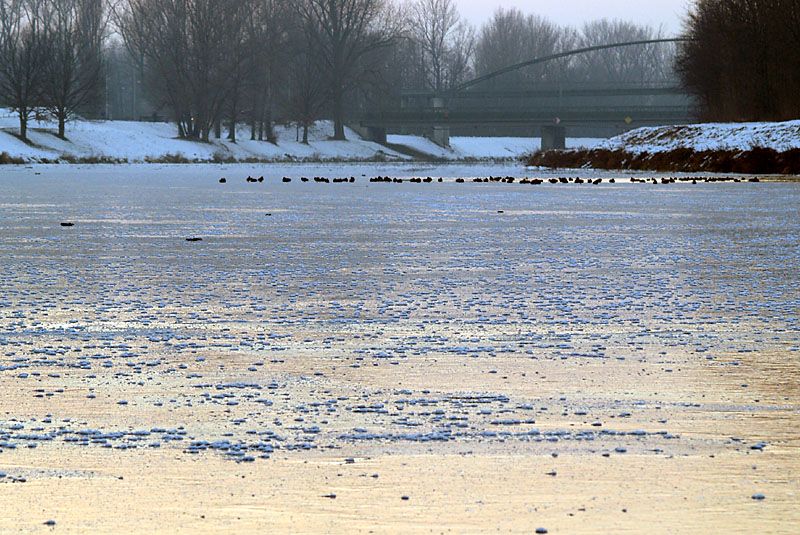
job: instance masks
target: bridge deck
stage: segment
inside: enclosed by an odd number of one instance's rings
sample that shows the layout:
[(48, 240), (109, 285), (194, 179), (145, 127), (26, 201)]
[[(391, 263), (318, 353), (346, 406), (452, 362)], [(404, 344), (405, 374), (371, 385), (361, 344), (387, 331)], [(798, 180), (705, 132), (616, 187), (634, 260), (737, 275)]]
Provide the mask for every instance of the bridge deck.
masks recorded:
[[(603, 86), (580, 84), (557, 84), (523, 89), (500, 89), (480, 90), (472, 89), (465, 91), (446, 95), (445, 100), (452, 102), (475, 99), (482, 100), (529, 98), (613, 97), (635, 96), (639, 97), (676, 95), (683, 96), (687, 95), (685, 88), (672, 84), (639, 84), (611, 85)], [(401, 101), (405, 102), (430, 100), (437, 95), (431, 91), (404, 91), (401, 95)]]
[(640, 125), (685, 123), (694, 120), (691, 111), (687, 106), (668, 106), (664, 107), (628, 107), (589, 109), (585, 108), (543, 108), (527, 110), (517, 109), (488, 108), (469, 110), (446, 110), (440, 109), (388, 111), (366, 114), (360, 122), (366, 126), (380, 126), (386, 128), (401, 126), (438, 125), (445, 126), (454, 125), (500, 123), (509, 124), (540, 123), (551, 123), (557, 116), (563, 124), (578, 123), (582, 124), (597, 123), (624, 123), (629, 119), (632, 124)]

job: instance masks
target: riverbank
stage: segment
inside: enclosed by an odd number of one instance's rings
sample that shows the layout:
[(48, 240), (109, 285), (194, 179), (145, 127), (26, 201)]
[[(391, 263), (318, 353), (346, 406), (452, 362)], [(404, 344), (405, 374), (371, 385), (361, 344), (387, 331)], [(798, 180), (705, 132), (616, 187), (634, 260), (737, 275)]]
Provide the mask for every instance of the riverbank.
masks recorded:
[(351, 130), (347, 130), (348, 141), (330, 141), (334, 129), (329, 122), (319, 122), (311, 129), (308, 145), (299, 141), (300, 132), (294, 128), (276, 127), (277, 143), (250, 139), (248, 128), (240, 128), (235, 143), (224, 138), (206, 142), (178, 138), (175, 125), (161, 122), (107, 121), (76, 120), (68, 123), (66, 139), (57, 138), (53, 125), (46, 121), (30, 123), (27, 143), (17, 137), (18, 127), (15, 118), (7, 117), (0, 121), (0, 163), (249, 163), (311, 161), (401, 161), (409, 159), (405, 155), (362, 139)]
[(673, 172), (693, 172), (800, 175), (800, 120), (780, 123), (745, 123), (723, 124), (718, 123), (640, 128), (599, 143), (595, 147), (542, 152), (538, 151), (523, 158), (526, 165), (535, 167)]
[[(346, 141), (332, 141), (333, 127), (331, 121), (319, 121), (310, 129), (308, 145), (300, 142), (302, 132), (293, 126), (275, 126), (276, 143), (250, 139), (249, 128), (239, 128), (236, 143), (225, 139), (213, 139), (208, 143), (178, 138), (175, 125), (168, 123), (120, 121), (96, 121), (74, 120), (67, 125), (66, 139), (57, 138), (55, 125), (47, 121), (32, 121), (29, 127), (27, 143), (18, 138), (18, 121), (14, 115), (0, 109), (0, 164), (61, 163), (87, 163), (272, 163), (311, 162), (400, 162), (423, 161), (458, 162), (502, 161), (516, 160), (523, 154), (539, 149), (539, 138), (486, 138), (452, 137), (450, 148), (442, 148), (420, 136), (389, 136), (387, 145), (366, 141), (351, 129), (346, 129)], [(591, 146), (597, 143), (597, 139), (570, 139), (569, 147)]]

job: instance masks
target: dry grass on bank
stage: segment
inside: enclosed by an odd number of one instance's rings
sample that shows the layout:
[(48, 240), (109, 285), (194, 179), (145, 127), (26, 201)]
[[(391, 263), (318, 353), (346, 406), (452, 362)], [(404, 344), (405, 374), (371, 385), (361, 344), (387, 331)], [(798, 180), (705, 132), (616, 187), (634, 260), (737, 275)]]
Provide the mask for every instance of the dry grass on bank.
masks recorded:
[(795, 175), (800, 174), (800, 149), (793, 149), (781, 152), (768, 148), (756, 147), (747, 151), (725, 150), (711, 150), (697, 151), (686, 147), (663, 152), (636, 154), (622, 150), (594, 149), (586, 149), (562, 151), (541, 151), (523, 157), (523, 162), (529, 166), (556, 168), (588, 168), (610, 170), (624, 170), (678, 172), (701, 172), (751, 174), (774, 174)]

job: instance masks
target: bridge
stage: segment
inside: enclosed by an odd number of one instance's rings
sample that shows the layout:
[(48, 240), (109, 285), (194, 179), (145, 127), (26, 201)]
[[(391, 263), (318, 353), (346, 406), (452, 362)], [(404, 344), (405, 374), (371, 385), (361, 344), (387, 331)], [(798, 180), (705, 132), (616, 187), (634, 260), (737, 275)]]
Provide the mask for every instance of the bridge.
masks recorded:
[(693, 100), (678, 83), (624, 83), (602, 84), (552, 83), (521, 88), (499, 89), (482, 89), (487, 82), (504, 74), (530, 66), (566, 57), (605, 49), (648, 44), (686, 41), (682, 39), (660, 39), (595, 46), (561, 53), (516, 64), (472, 80), (442, 93), (419, 91), (403, 92), (398, 107), (365, 113), (359, 124), (370, 139), (385, 142), (386, 133), (421, 134), (444, 146), (449, 145), (449, 135), (512, 135), (538, 137), (558, 124), (556, 135), (568, 130), (571, 137), (608, 137), (636, 127), (686, 123), (695, 121)]

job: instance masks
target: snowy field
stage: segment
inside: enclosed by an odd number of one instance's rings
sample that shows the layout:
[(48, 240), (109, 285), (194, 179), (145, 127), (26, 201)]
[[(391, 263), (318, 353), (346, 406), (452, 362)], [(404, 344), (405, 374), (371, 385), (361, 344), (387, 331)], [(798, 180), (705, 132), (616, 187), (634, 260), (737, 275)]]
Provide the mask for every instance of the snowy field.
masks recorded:
[[(117, 161), (142, 162), (177, 155), (193, 161), (205, 161), (233, 159), (243, 162), (247, 159), (285, 161), (357, 161), (374, 160), (405, 161), (411, 158), (376, 143), (362, 140), (356, 132), (346, 128), (347, 141), (332, 141), (333, 127), (329, 121), (320, 121), (311, 129), (308, 145), (298, 142), (302, 134), (295, 127), (276, 126), (277, 146), (267, 142), (250, 140), (249, 128), (241, 127), (237, 133), (237, 142), (233, 143), (224, 138), (206, 143), (179, 139), (174, 124), (119, 121), (75, 121), (67, 124), (66, 141), (54, 135), (57, 129), (54, 123), (31, 121), (28, 137), (32, 144), (25, 144), (14, 135), (18, 130), (18, 119), (7, 111), (0, 110), (0, 152), (29, 161), (55, 160), (66, 157), (83, 158), (109, 158)], [(389, 142), (406, 145), (432, 158), (448, 160), (513, 159), (540, 147), (540, 140), (528, 138), (475, 138), (453, 137), (450, 149), (444, 149), (422, 137), (414, 136), (389, 136)], [(599, 141), (594, 139), (572, 140), (571, 146), (590, 146)]]
[[(450, 150), (440, 147), (428, 139), (419, 136), (397, 135), (387, 135), (387, 142), (406, 146), (423, 153), (446, 160), (455, 159), (498, 159), (502, 158), (513, 159), (525, 154), (537, 151), (541, 148), (541, 138), (494, 137), (490, 138), (474, 137), (450, 137)], [(592, 148), (603, 140), (594, 138), (567, 138), (566, 142), (567, 148)]]
[[(18, 130), (18, 121), (14, 115), (0, 108), (0, 152), (31, 162), (46, 160), (104, 158), (131, 163), (167, 159), (174, 156), (201, 162), (232, 160), (241, 161), (251, 160), (284, 162), (299, 161), (333, 162), (340, 161), (410, 161), (411, 157), (376, 143), (362, 140), (356, 132), (346, 128), (347, 141), (332, 141), (333, 127), (329, 121), (319, 121), (311, 130), (308, 146), (299, 142), (300, 133), (296, 127), (276, 126), (277, 144), (249, 140), (249, 129), (240, 127), (237, 144), (224, 139), (204, 143), (177, 139), (175, 126), (167, 123), (150, 123), (119, 121), (76, 121), (68, 123), (66, 141), (55, 136), (56, 126), (50, 122), (31, 122), (29, 133), (30, 144), (23, 143), (14, 135)], [(748, 150), (754, 147), (767, 147), (782, 151), (800, 147), (800, 121), (779, 123), (718, 123), (640, 128), (609, 139), (583, 138), (567, 138), (567, 149), (594, 148), (654, 153), (686, 148), (697, 150)], [(421, 136), (389, 135), (386, 140), (391, 144), (404, 146), (431, 159), (448, 161), (512, 160), (539, 150), (541, 146), (540, 138), (492, 137), (451, 137), (451, 147), (446, 149)]]
[(681, 148), (689, 148), (697, 151), (720, 150), (746, 151), (756, 147), (771, 148), (779, 152), (800, 147), (800, 120), (776, 123), (707, 123), (691, 125), (652, 127), (640, 128), (610, 139), (597, 143), (596, 148), (615, 150), (623, 150), (635, 153), (651, 153), (666, 152)]
[(46, 158), (52, 160), (68, 155), (78, 158), (102, 157), (141, 163), (147, 159), (157, 160), (167, 156), (178, 155), (190, 160), (209, 161), (214, 159), (305, 160), (366, 160), (378, 158), (395, 159), (407, 158), (377, 144), (361, 140), (355, 132), (347, 130), (348, 141), (332, 141), (328, 139), (333, 134), (331, 122), (319, 122), (310, 133), (310, 143), (306, 145), (297, 141), (298, 131), (294, 128), (277, 127), (278, 144), (249, 140), (249, 129), (239, 128), (237, 144), (224, 139), (204, 143), (177, 138), (177, 130), (174, 124), (121, 121), (75, 121), (68, 123), (65, 141), (54, 135), (55, 125), (48, 122), (32, 122), (28, 136), (34, 147), (24, 143), (13, 135), (18, 129), (17, 119), (8, 116), (0, 121), (0, 152), (4, 151), (13, 157), (20, 157), (34, 161)]
[[(527, 172), (515, 166), (277, 165), (6, 166), (0, 169), (0, 471), (0, 534), (13, 533), (365, 533), (494, 532), (527, 534), (540, 527), (551, 533), (675, 533), (793, 533), (800, 524), (800, 480), (793, 475), (800, 463), (800, 280), (800, 183), (533, 185), (455, 183), (452, 178)], [(371, 175), (446, 177), (441, 184), (372, 184)], [(303, 176), (356, 176), (354, 184), (301, 183)], [(263, 183), (247, 183), (244, 177), (264, 174)]]

